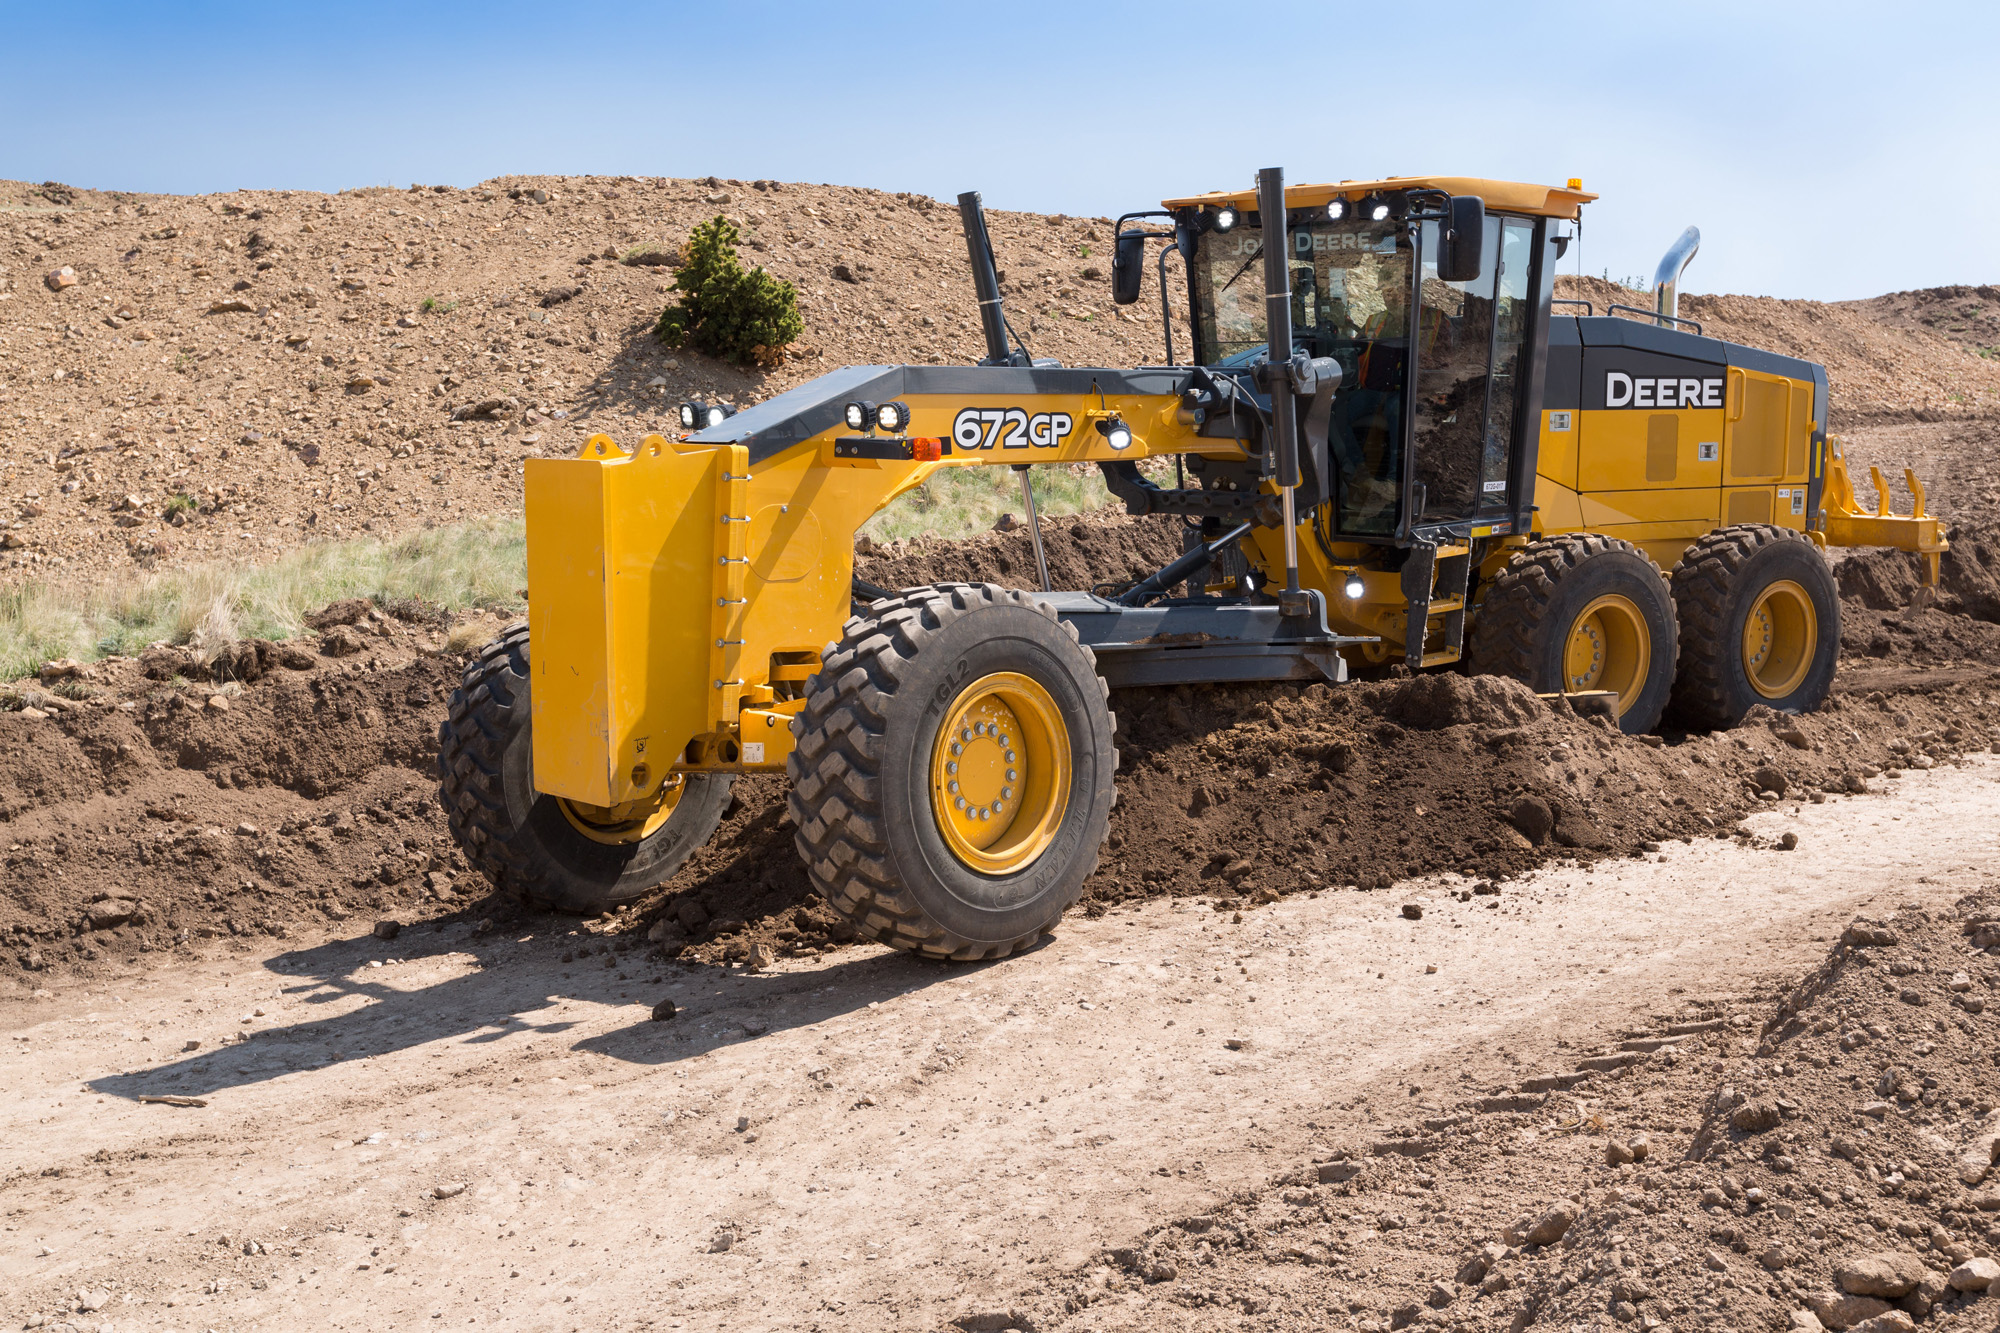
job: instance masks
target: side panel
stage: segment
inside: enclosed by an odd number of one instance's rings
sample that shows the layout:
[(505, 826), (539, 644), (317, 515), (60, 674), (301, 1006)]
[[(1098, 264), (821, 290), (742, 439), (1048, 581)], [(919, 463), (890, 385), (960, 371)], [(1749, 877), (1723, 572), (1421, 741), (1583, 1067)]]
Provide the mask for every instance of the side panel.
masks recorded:
[(723, 703), (713, 684), (717, 663), (734, 663), (717, 649), (719, 598), (742, 585), (742, 564), (723, 564), (731, 545), (747, 546), (747, 523), (739, 537), (717, 521), (728, 498), (724, 468), (746, 452), (739, 447), (681, 452), (654, 435), (629, 457), (599, 436), (577, 460), (528, 460), (524, 481), (527, 525), (535, 787), (543, 792), (602, 807), (631, 800), (666, 776), (686, 740), (708, 729)]

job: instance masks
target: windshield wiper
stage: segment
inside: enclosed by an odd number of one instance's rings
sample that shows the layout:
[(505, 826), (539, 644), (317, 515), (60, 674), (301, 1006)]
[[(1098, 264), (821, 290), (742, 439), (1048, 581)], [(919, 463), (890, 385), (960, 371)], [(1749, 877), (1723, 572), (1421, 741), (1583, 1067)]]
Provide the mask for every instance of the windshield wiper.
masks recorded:
[(1224, 284), (1221, 290), (1227, 291), (1250, 267), (1261, 259), (1262, 253), (1261, 240), (1257, 251), (1249, 257), (1245, 264)]

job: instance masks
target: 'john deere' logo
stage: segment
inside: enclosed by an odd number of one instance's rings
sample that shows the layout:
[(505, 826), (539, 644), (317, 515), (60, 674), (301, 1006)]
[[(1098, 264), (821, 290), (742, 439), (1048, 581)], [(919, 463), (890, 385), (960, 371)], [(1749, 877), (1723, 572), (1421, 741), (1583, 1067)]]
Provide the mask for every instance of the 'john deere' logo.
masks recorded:
[(1723, 408), (1723, 378), (1665, 377), (1637, 377), (1611, 370), (1606, 376), (1605, 404), (1607, 408), (1667, 409), (1678, 408)]

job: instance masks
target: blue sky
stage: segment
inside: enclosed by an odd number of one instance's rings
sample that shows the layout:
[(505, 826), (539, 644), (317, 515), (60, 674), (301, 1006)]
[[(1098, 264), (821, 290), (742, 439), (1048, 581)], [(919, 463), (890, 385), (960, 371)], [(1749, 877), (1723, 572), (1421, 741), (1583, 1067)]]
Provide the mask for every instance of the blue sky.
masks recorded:
[(171, 192), (473, 182), (501, 173), (620, 173), (826, 181), (950, 196), (977, 187), (994, 206), (1110, 216), (1179, 193), (1246, 184), (1258, 166), (1280, 163), (1294, 181), (1424, 172), (1559, 182), (1574, 175), (1605, 198), (1587, 211), (1580, 263), (1589, 273), (1648, 274), (1665, 246), (1691, 221), (1705, 237), (1684, 289), (1840, 299), (1911, 287), (2000, 281), (1999, 9), (1989, 3), (1492, 3), (1127, 3), (959, 5), (799, 3), (611, 4), (51, 4), (0, 0), (0, 25), (16, 54), (0, 93), (0, 176)]

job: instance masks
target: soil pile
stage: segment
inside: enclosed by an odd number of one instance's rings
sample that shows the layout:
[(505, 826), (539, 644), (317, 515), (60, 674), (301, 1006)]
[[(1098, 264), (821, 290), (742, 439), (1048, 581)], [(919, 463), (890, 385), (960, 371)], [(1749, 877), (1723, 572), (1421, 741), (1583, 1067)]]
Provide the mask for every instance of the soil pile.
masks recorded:
[(1808, 1328), (1940, 1326), (1991, 1327), (2000, 1291), (1985, 1289), (2000, 1272), (1993, 1165), (2000, 1132), (2000, 1072), (1995, 1066), (2000, 890), (1967, 898), (1947, 920), (1914, 909), (1848, 926), (1820, 968), (1783, 992), (1697, 1001), (1562, 1067), (1327, 1141), (1308, 1163), (1201, 1216), (1176, 1219), (1103, 1253), (1096, 1269), (1050, 1282), (1021, 1304), (1051, 1322), (1145, 1285), (1191, 1311), (1301, 1316), (1309, 1325), (1344, 1321), (1370, 1333), (1413, 1326), (1482, 1329), (1601, 1327), (1607, 1318), (1639, 1327), (1782, 1327), (1810, 1311)]
[(1989, 284), (1970, 286), (1962, 284), (1900, 292), (1839, 304), (1861, 313), (1882, 325), (1904, 328), (1940, 336), (1974, 353), (1989, 358), (2000, 355), (2000, 286)]
[[(1745, 810), (1823, 790), (1856, 791), (1898, 766), (1925, 767), (1995, 741), (2000, 628), (1967, 613), (1993, 570), (1985, 538), (1969, 528), (1946, 588), (1950, 606), (1895, 607), (1902, 585), (1886, 556), (1851, 575), (1849, 659), (1827, 708), (1806, 718), (1759, 712), (1731, 733), (1634, 738), (1502, 679), (1439, 674), (1365, 682), (1118, 691), (1118, 801), (1102, 866), (1085, 887), (1086, 912), (1140, 897), (1200, 895), (1226, 910), (1320, 889), (1380, 889), (1408, 876), (1449, 871), (1486, 885), (1555, 858), (1654, 855), (1667, 839), (1731, 836)], [(193, 658), (171, 652), (101, 665), (15, 692), (23, 710), (0, 713), (0, 770), (14, 776), (0, 803), (12, 892), (0, 908), (16, 977), (29, 986), (42, 969), (84, 967), (226, 935), (330, 929), (358, 915), (506, 917), (516, 910), (464, 869), (433, 800), (435, 727), (462, 659), (444, 657), (440, 628), (409, 607), (414, 624), (346, 605), (313, 618), (329, 626), (318, 647), (241, 645), (218, 655), (241, 679), (217, 684)], [(794, 850), (778, 775), (740, 779), (722, 828), (658, 896), (606, 924), (615, 931), (705, 963), (819, 951), (848, 937), (844, 924), (813, 895)], [(1148, 573), (1179, 549), (1172, 523), (1100, 514), (1046, 525), (1051, 574), (1075, 584)], [(966, 577), (1032, 583), (1029, 537), (1016, 531), (958, 543), (904, 542), (862, 559), (863, 575), (897, 587)]]
[[(842, 364), (975, 361), (984, 354), (957, 210), (921, 196), (821, 185), (618, 177), (503, 177), (469, 190), (246, 191), (205, 197), (148, 196), (0, 182), (0, 483), (13, 498), (0, 574), (85, 558), (174, 563), (281, 549), (318, 536), (384, 533), (517, 508), (523, 458), (570, 453), (599, 430), (625, 442), (677, 428), (676, 405), (689, 397), (749, 404)], [(1037, 354), (1076, 364), (1127, 365), (1161, 360), (1160, 325), (1109, 300), (1109, 220), (994, 211), (988, 216), (1012, 323)], [(768, 372), (663, 349), (651, 336), (689, 231), (720, 214), (743, 230), (742, 258), (796, 284), (808, 332), (784, 365)]]

